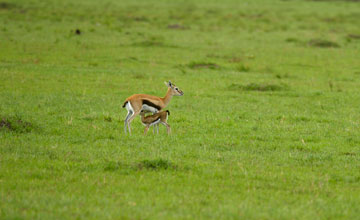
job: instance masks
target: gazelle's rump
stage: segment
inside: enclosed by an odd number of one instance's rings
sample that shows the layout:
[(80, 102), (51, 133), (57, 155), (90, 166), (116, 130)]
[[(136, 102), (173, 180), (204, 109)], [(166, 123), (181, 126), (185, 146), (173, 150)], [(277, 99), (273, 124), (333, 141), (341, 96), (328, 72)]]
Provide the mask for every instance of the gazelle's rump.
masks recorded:
[(126, 124), (129, 130), (130, 133), (131, 131), (130, 124), (127, 124), (127, 122), (132, 115), (134, 115), (134, 111), (133, 107), (132, 107), (130, 102), (126, 101), (123, 106), (123, 108), (125, 107), (127, 109), (128, 113), (125, 119), (124, 126), (125, 134), (126, 132)]

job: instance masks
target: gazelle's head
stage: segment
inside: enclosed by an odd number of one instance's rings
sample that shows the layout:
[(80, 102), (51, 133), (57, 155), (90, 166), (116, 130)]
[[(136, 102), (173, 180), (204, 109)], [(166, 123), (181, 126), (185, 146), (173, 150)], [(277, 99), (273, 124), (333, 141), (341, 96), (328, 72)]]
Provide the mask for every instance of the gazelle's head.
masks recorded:
[(171, 88), (171, 94), (174, 96), (183, 96), (184, 94), (182, 90), (181, 90), (174, 84), (169, 81), (170, 82), (164, 82), (169, 88), (170, 90)]

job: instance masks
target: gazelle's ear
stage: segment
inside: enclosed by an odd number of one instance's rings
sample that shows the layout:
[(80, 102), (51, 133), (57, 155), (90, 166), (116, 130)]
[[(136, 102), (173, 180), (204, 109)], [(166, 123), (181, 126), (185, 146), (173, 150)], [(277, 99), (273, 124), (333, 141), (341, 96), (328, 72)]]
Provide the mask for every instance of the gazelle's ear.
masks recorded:
[(170, 81), (168, 82), (164, 82), (166, 86), (167, 85), (168, 87), (172, 87), (172, 83)]

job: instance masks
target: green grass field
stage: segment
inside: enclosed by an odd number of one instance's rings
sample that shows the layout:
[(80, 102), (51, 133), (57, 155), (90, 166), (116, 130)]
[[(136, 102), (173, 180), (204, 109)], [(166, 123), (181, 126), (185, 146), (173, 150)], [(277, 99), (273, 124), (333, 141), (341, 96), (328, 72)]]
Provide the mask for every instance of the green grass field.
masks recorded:
[[(90, 1), (1, 0), (0, 8), (0, 219), (360, 219), (360, 1), (265, 0), (187, 1), (146, 0), (142, 1), (120, 0)], [(163, 96), (167, 90), (163, 82), (170, 80), (186, 93), (183, 97), (174, 97), (167, 108), (171, 113), (168, 121), (172, 128), (172, 133), (169, 137), (164, 126), (160, 126), (160, 134), (143, 135), (144, 127), (137, 117), (132, 124), (133, 132), (131, 136), (124, 134), (123, 121), (127, 112), (121, 107), (125, 99), (132, 94), (141, 93)]]

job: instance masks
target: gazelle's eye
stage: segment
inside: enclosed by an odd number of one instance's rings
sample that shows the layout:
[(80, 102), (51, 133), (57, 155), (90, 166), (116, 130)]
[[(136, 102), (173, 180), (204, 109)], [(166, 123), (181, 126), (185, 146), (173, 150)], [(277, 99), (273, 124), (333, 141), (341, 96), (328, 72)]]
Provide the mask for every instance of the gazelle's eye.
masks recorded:
[(178, 88), (174, 88), (176, 89), (177, 92), (178, 90)]

